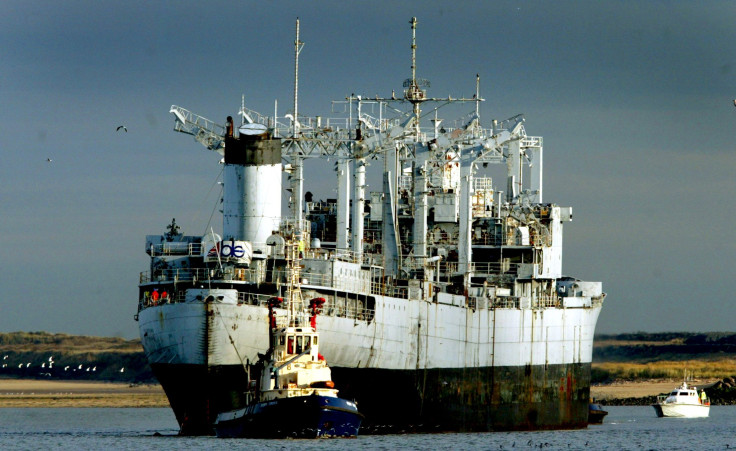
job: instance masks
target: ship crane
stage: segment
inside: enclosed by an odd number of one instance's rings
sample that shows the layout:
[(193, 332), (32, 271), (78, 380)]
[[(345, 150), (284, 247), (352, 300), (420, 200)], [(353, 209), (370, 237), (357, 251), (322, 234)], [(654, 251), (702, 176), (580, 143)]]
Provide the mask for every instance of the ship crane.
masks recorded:
[(174, 131), (192, 135), (196, 141), (200, 143), (208, 149), (215, 151), (221, 155), (224, 155), (225, 141), (225, 127), (176, 105), (172, 105), (170, 111), (176, 118), (174, 127)]

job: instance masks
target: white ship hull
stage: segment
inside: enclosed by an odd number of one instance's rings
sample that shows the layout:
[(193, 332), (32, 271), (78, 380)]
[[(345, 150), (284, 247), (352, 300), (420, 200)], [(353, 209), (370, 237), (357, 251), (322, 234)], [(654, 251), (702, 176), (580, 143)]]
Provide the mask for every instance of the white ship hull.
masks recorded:
[(692, 418), (701, 418), (709, 416), (709, 410), (710, 406), (704, 405), (680, 404), (656, 404), (653, 405), (658, 417)]
[[(376, 310), (374, 322), (326, 315), (320, 316), (318, 325), (323, 341), (322, 352), (335, 367), (410, 370), (421, 368), (453, 368), (591, 363), (593, 337), (600, 306), (588, 308), (500, 309), (477, 309), (376, 296)], [(150, 363), (228, 365), (242, 365), (246, 359), (254, 361), (258, 353), (268, 347), (267, 328), (267, 308), (259, 306), (193, 302), (195, 303), (167, 304), (141, 311), (139, 317), (142, 341)], [(204, 320), (206, 310), (212, 312), (209, 326)]]

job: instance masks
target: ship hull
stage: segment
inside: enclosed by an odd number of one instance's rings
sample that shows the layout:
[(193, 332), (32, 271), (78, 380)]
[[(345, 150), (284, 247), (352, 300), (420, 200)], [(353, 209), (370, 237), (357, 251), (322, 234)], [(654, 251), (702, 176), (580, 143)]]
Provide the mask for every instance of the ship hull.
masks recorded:
[[(321, 315), (318, 320), (322, 352), (331, 364), (333, 379), (343, 398), (357, 401), (359, 410), (365, 415), (362, 430), (366, 433), (404, 431), (485, 431), (582, 428), (587, 426), (593, 332), (600, 308), (476, 309), (383, 297), (377, 297), (375, 316), (370, 320)], [(258, 305), (191, 302), (150, 307), (139, 313), (142, 342), (153, 371), (166, 392), (184, 435), (213, 434), (212, 424), (218, 413), (245, 407), (245, 363), (257, 360), (257, 354), (268, 347), (266, 309)]]
[[(497, 431), (584, 428), (588, 421), (590, 363), (523, 367), (487, 367), (483, 368), (408, 370), (361, 369), (332, 367), (333, 380), (340, 389), (340, 397), (355, 400), (365, 419), (361, 428), (362, 433), (373, 433), (445, 431)], [(154, 373), (164, 388), (184, 435), (205, 435), (214, 433), (212, 424), (219, 412), (244, 407), (245, 376), (240, 366), (220, 366), (153, 364)]]
[(355, 404), (340, 398), (312, 395), (269, 400), (252, 404), (242, 409), (222, 413), (218, 416), (214, 426), (216, 434), (219, 438), (304, 438), (357, 437), (363, 416), (355, 409)]

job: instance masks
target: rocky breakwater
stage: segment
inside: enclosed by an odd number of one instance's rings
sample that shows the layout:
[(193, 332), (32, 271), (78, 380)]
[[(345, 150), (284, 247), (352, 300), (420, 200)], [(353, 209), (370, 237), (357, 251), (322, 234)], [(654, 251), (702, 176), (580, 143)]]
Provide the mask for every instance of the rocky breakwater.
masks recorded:
[(727, 377), (709, 386), (704, 387), (707, 394), (711, 401), (711, 405), (736, 405), (736, 376)]

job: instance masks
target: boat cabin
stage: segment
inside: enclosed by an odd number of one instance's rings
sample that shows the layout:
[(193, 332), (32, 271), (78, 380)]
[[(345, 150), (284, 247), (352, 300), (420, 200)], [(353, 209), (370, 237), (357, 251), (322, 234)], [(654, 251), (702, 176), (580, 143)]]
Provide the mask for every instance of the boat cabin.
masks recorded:
[(311, 326), (297, 327), (290, 326), (273, 329), (273, 345), (272, 360), (267, 363), (261, 378), (261, 400), (267, 400), (286, 397), (304, 396), (314, 394), (325, 396), (338, 396), (331, 378), (331, 371), (326, 362), (319, 352), (319, 336), (316, 330)]
[(709, 401), (705, 394), (704, 390), (698, 393), (697, 387), (687, 385), (687, 383), (683, 383), (682, 386), (675, 389), (667, 396), (660, 396), (659, 402), (667, 404), (674, 404), (709, 405)]

